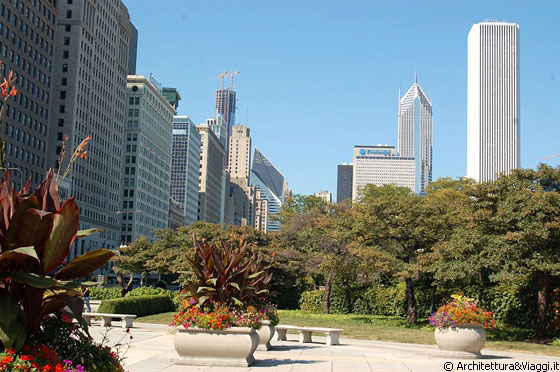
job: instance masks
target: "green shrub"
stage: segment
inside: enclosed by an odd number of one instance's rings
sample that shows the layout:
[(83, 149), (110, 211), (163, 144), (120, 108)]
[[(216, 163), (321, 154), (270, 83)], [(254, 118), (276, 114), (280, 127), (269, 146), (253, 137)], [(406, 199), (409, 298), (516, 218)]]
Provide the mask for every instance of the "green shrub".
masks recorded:
[(324, 290), (312, 290), (310, 291), (306, 291), (301, 294), (300, 303), (300, 310), (312, 313), (323, 313), (323, 296)]
[(174, 304), (176, 309), (178, 309), (183, 296), (176, 292), (165, 289), (160, 288), (144, 287), (139, 287), (127, 293), (125, 297), (151, 296), (160, 295), (168, 296)]
[(99, 313), (130, 314), (133, 314), (139, 316), (143, 316), (168, 312), (175, 311), (175, 305), (169, 296), (165, 295), (156, 295), (154, 296), (148, 296), (128, 297), (113, 299), (103, 300), (98, 310)]
[(90, 299), (93, 300), (103, 300), (110, 299), (121, 298), (121, 292), (119, 288), (117, 287), (110, 287), (106, 288), (98, 287), (90, 287)]
[(555, 346), (560, 346), (560, 338), (554, 338), (552, 342), (552, 345)]

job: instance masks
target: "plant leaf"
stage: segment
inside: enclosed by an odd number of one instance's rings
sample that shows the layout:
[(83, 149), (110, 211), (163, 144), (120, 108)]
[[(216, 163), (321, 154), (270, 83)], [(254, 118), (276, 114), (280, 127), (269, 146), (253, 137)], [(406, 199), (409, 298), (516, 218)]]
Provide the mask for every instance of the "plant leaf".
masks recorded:
[(37, 274), (33, 273), (21, 272), (9, 272), (11, 273), (4, 274), (0, 277), (9, 277), (18, 282), (26, 284), (36, 288), (74, 288), (79, 287), (80, 284), (77, 282), (63, 281), (56, 280), (51, 277)]
[(14, 263), (19, 263), (29, 258), (32, 258), (39, 261), (35, 249), (32, 247), (20, 247), (0, 254), (0, 272), (6, 271), (10, 264), (16, 262)]
[(68, 255), (72, 244), (76, 237), (79, 225), (78, 210), (76, 203), (73, 198), (69, 198), (63, 205), (54, 216), (54, 221), (52, 230), (43, 255), (43, 269), (45, 273), (49, 273), (60, 265)]
[(202, 297), (199, 297), (198, 302), (199, 306), (202, 306), (207, 299), (208, 301), (208, 297), (204, 296), (200, 296)]
[(103, 232), (106, 230), (102, 228), (90, 228), (92, 229), (83, 230), (79, 230), (76, 235), (76, 238), (79, 238), (86, 237), (96, 232)]
[(264, 273), (264, 271), (261, 271), (254, 273), (250, 275), (248, 275), (248, 279), (253, 279), (259, 276), (263, 273)]
[(217, 278), (211, 278), (206, 281), (208, 285), (209, 284), (216, 286), (217, 280)]
[(0, 295), (0, 323), (8, 327), (11, 322), (15, 320), (19, 307), (17, 303), (11, 296), (5, 295)]
[(38, 209), (28, 209), (18, 223), (15, 240), (17, 246), (33, 246), (40, 256), (44, 250), (44, 247), (49, 238), (53, 225), (54, 214)]
[(89, 274), (105, 264), (113, 257), (114, 253), (112, 250), (106, 249), (96, 249), (98, 250), (89, 251), (82, 255), (73, 259), (70, 263), (61, 268), (54, 276), (56, 279), (67, 280), (78, 278)]
[(235, 288), (239, 291), (241, 291), (241, 290), (238, 284), (236, 283), (226, 283), (229, 285)]
[(240, 306), (243, 306), (243, 302), (242, 302), (238, 299), (234, 297), (231, 297), (231, 298), (234, 302), (236, 304)]

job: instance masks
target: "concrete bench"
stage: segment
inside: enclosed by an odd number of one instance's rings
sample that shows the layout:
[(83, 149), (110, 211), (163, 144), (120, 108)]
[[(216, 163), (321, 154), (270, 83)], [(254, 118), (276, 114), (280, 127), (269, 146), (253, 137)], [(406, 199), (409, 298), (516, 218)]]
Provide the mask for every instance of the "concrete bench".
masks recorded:
[(111, 322), (113, 318), (118, 318), (122, 319), (122, 328), (133, 328), (133, 320), (138, 316), (127, 314), (119, 314), (97, 313), (92, 313), (86, 312), (82, 314), (83, 319), (84, 318), (88, 325), (91, 325), (91, 318), (95, 317), (99, 318), (99, 317), (103, 319), (103, 326), (111, 326)]
[(339, 337), (343, 329), (326, 328), (314, 327), (294, 326), (286, 325), (276, 325), (276, 339), (279, 341), (287, 341), (286, 334), (288, 330), (293, 330), (298, 331), (299, 335), (299, 343), (308, 343), (312, 342), (312, 332), (326, 333), (326, 345), (330, 346), (339, 344)]

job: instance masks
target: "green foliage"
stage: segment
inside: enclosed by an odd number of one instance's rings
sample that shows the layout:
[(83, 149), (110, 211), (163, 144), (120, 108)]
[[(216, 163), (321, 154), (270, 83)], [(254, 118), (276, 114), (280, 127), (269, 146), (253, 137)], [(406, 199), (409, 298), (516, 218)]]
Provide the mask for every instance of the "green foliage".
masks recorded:
[(554, 338), (552, 342), (552, 345), (555, 346), (560, 347), (560, 338)]
[(143, 316), (171, 311), (175, 311), (175, 305), (169, 296), (165, 295), (157, 295), (153, 296), (147, 296), (129, 297), (114, 299), (103, 300), (98, 310), (99, 313), (122, 314), (130, 314), (139, 316)]
[(312, 290), (310, 291), (306, 291), (301, 294), (300, 301), (300, 310), (307, 312), (314, 313), (323, 313), (323, 302), (324, 290)]
[(108, 299), (121, 298), (121, 291), (119, 288), (115, 287), (101, 287), (93, 286), (91, 287), (90, 288), (90, 299), (93, 300), (104, 300)]
[(191, 266), (195, 279), (186, 284), (186, 292), (189, 297), (195, 299), (200, 306), (207, 305), (213, 306), (218, 303), (233, 306), (241, 307), (250, 305), (259, 307), (266, 303), (269, 291), (267, 288), (273, 275), (269, 271), (270, 266), (266, 266), (256, 251), (249, 250), (246, 243), (240, 243), (236, 249), (222, 239), (220, 250), (215, 243), (211, 244), (205, 241), (195, 240), (195, 258), (187, 258)]
[(129, 292), (128, 291), (124, 298), (128, 297), (151, 296), (162, 295), (166, 296), (170, 298), (174, 304), (176, 309), (178, 309), (183, 297), (180, 293), (161, 288), (143, 287), (139, 287)]
[(17, 349), (23, 346), (23, 339), (36, 333), (44, 317), (67, 306), (72, 309), (79, 319), (83, 305), (78, 289), (81, 283), (73, 281), (89, 274), (106, 263), (114, 254), (111, 250), (103, 249), (89, 251), (67, 263), (65, 261), (75, 240), (101, 230), (97, 228), (78, 232), (79, 222), (78, 206), (72, 197), (61, 204), (55, 175), (51, 169), (47, 177), (31, 196), (28, 184), (18, 192), (10, 186), (9, 171), (0, 188), (0, 299), (0, 314), (4, 314), (0, 322), (0, 341), (4, 346), (11, 345)]
[[(114, 372), (123, 371), (121, 364), (122, 356), (116, 359), (110, 347), (97, 343), (91, 339), (86, 329), (74, 325), (69, 322), (62, 319), (63, 315), (60, 313), (56, 313), (51, 316), (44, 319), (35, 340), (40, 344), (45, 345), (54, 350), (61, 360), (71, 360), (74, 365), (82, 365), (85, 371)], [(117, 352), (119, 347), (123, 345), (119, 342), (114, 346)], [(123, 338), (129, 336), (126, 333)]]

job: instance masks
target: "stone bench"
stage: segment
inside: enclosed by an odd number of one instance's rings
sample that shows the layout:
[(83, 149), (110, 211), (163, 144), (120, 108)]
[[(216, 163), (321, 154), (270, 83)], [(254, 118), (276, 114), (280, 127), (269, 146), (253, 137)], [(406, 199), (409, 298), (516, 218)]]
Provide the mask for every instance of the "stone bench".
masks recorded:
[(339, 337), (343, 329), (328, 328), (312, 327), (296, 326), (284, 325), (276, 325), (276, 340), (281, 341), (287, 341), (286, 334), (288, 330), (293, 330), (298, 331), (299, 335), (299, 343), (308, 343), (312, 342), (312, 332), (326, 333), (326, 345), (330, 346), (339, 344)]
[(122, 319), (122, 328), (133, 328), (133, 320), (138, 316), (127, 314), (115, 314), (86, 312), (82, 314), (82, 316), (89, 326), (91, 323), (91, 318), (95, 317), (99, 318), (99, 317), (103, 319), (103, 326), (111, 326), (111, 322), (113, 318), (118, 318)]

